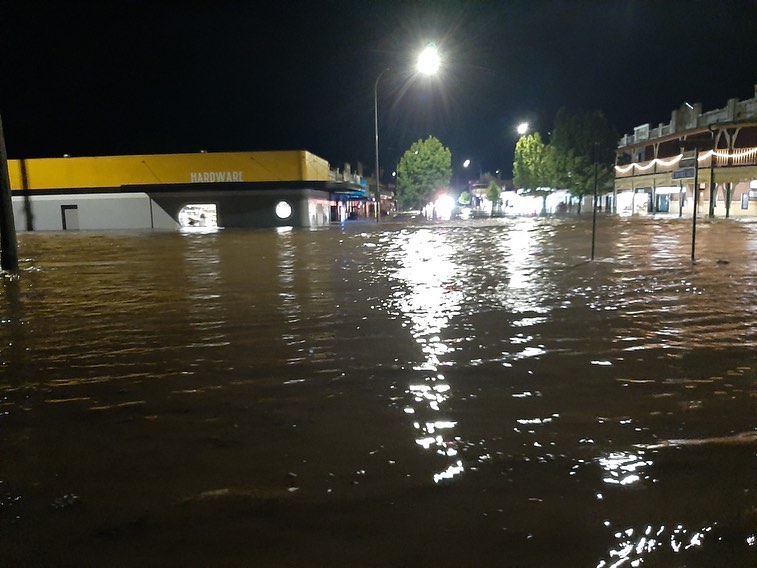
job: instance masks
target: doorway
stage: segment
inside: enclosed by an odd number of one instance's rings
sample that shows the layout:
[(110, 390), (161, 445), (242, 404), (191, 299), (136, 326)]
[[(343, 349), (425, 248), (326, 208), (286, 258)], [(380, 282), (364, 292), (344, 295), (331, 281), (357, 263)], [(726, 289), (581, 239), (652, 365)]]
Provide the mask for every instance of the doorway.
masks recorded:
[(79, 230), (80, 228), (78, 208), (78, 205), (61, 205), (62, 230)]

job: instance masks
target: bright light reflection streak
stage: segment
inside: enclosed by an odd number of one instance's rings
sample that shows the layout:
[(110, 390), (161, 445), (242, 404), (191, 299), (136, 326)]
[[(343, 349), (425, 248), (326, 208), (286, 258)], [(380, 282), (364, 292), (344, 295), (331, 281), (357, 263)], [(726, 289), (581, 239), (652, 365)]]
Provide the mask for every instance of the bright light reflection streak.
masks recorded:
[(604, 483), (616, 485), (630, 485), (639, 482), (642, 478), (643, 468), (653, 465), (652, 461), (642, 459), (643, 452), (638, 452), (638, 454), (626, 452), (613, 452), (608, 455), (599, 458), (598, 461), (606, 475), (603, 479)]
[[(426, 230), (409, 231), (401, 245), (400, 267), (396, 275), (406, 286), (408, 292), (394, 294), (394, 302), (408, 322), (411, 335), (421, 348), (425, 360), (412, 368), (425, 374), (423, 381), (408, 385), (406, 393), (412, 397), (412, 403), (404, 408), (405, 413), (417, 416), (425, 411), (440, 412), (444, 403), (450, 396), (450, 386), (438, 370), (442, 363), (441, 358), (452, 350), (440, 337), (441, 331), (448, 326), (450, 318), (458, 313), (463, 300), (463, 291), (455, 283), (458, 268), (453, 259), (455, 251), (445, 240), (445, 235)], [(417, 420), (413, 425), (420, 435), (415, 442), (425, 449), (450, 458), (457, 455), (457, 442), (452, 433), (457, 423), (449, 420)], [(435, 483), (450, 479), (464, 472), (463, 462), (458, 459), (442, 471), (434, 474), (433, 479)]]
[[(705, 534), (712, 530), (713, 526), (705, 527), (691, 532), (680, 525), (670, 531), (663, 525), (656, 528), (650, 525), (637, 532), (633, 527), (613, 534), (618, 541), (617, 547), (610, 550), (608, 554), (610, 560), (603, 560), (598, 563), (597, 568), (616, 568), (628, 563), (633, 567), (639, 566), (647, 560), (652, 560), (652, 553), (668, 545), (673, 552), (677, 553), (703, 545)], [(665, 535), (670, 532), (669, 538)]]
[(511, 230), (507, 232), (507, 236), (502, 243), (507, 260), (507, 265), (509, 277), (509, 288), (523, 289), (525, 290), (530, 288), (534, 285), (530, 278), (531, 275), (527, 268), (532, 259), (534, 251), (534, 238), (531, 230), (533, 223), (527, 219), (518, 223)]

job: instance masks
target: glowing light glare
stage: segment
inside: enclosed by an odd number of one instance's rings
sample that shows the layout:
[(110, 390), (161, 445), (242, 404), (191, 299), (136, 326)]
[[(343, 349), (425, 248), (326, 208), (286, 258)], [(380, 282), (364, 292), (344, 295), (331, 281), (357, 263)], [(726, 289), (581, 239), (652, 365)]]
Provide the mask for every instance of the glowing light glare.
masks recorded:
[(638, 170), (645, 171), (657, 164), (667, 167), (672, 166), (682, 159), (682, 153), (668, 160), (664, 160), (656, 158), (652, 160), (645, 166), (641, 166), (637, 163), (633, 163), (625, 166), (615, 166), (616, 171), (620, 173), (626, 173), (635, 167)]
[(218, 226), (216, 204), (188, 204), (181, 209), (178, 215), (179, 222), (182, 229), (216, 229)]
[(284, 201), (280, 201), (275, 208), (275, 212), (277, 216), (281, 219), (286, 219), (290, 217), (292, 212), (292, 208), (288, 203)]
[(463, 163), (463, 167), (466, 168), (470, 166), (471, 162), (471, 160), (470, 159), (466, 159)]
[(519, 135), (523, 135), (527, 133), (529, 129), (529, 123), (527, 122), (521, 122), (517, 127), (517, 132)]
[(455, 200), (451, 196), (444, 194), (435, 200), (434, 206), (437, 216), (438, 217), (443, 220), (447, 220), (451, 219), (452, 213), (455, 206)]
[[(635, 168), (640, 171), (645, 171), (652, 168), (655, 164), (667, 167), (671, 166), (681, 160), (682, 153), (667, 160), (656, 158), (652, 160), (647, 164), (642, 166), (637, 163), (634, 163), (623, 166), (614, 166), (617, 173), (626, 173)], [(710, 150), (699, 155), (698, 162), (703, 162), (713, 156), (722, 159), (737, 159), (749, 157), (757, 153), (757, 147), (737, 151), (729, 152)]]
[(417, 65), (417, 70), (421, 73), (427, 75), (432, 75), (436, 74), (440, 67), (441, 63), (441, 59), (437, 48), (434, 43), (429, 43), (418, 56)]

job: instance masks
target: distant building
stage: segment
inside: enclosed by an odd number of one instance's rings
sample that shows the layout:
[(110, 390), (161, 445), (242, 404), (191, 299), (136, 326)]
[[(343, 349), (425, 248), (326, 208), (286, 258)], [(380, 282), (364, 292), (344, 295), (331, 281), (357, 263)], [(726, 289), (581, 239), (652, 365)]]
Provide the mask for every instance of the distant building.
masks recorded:
[(755, 97), (745, 100), (729, 99), (723, 108), (703, 112), (701, 103), (691, 104), (685, 103), (671, 113), (671, 121), (653, 128), (646, 124), (635, 127), (633, 133), (625, 135), (618, 143), (615, 171), (614, 208), (619, 214), (645, 214), (666, 213), (683, 215), (693, 213), (695, 176), (699, 186), (698, 213), (714, 216), (757, 215), (757, 85), (755, 85)]
[(16, 229), (21, 230), (87, 230), (164, 229), (227, 227), (319, 226), (347, 218), (351, 210), (365, 208), (369, 198), (365, 182), (357, 175), (330, 169), (328, 162), (306, 151), (273, 151), (269, 152), (238, 152), (26, 159), (8, 160)]

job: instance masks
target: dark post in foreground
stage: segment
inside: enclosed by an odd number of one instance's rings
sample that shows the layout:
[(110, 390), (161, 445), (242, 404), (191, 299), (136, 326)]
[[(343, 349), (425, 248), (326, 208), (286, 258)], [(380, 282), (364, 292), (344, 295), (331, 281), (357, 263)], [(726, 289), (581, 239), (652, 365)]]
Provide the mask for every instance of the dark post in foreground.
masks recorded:
[(598, 179), (598, 168), (597, 145), (595, 142), (593, 150), (594, 150), (594, 177), (593, 200), (592, 234), (591, 260), (593, 261), (595, 257), (595, 241), (596, 229), (597, 207)]
[(710, 149), (714, 147), (714, 141), (712, 137), (712, 131), (709, 137), (694, 137), (681, 141), (682, 151), (690, 150), (694, 150), (694, 187), (693, 204), (692, 227), (691, 261), (695, 263), (696, 235), (697, 212), (699, 197), (699, 169), (698, 162), (700, 150)]
[(18, 270), (18, 265), (17, 244), (14, 218), (13, 214), (11, 192), (7, 160), (7, 154), (6, 150), (1, 117), (0, 118), (0, 268), (3, 270)]
[(699, 151), (698, 147), (695, 147), (694, 161), (695, 165), (694, 174), (693, 210), (692, 225), (691, 261), (695, 263), (696, 234), (697, 212), (699, 197), (699, 184), (698, 175), (699, 171), (698, 164)]

